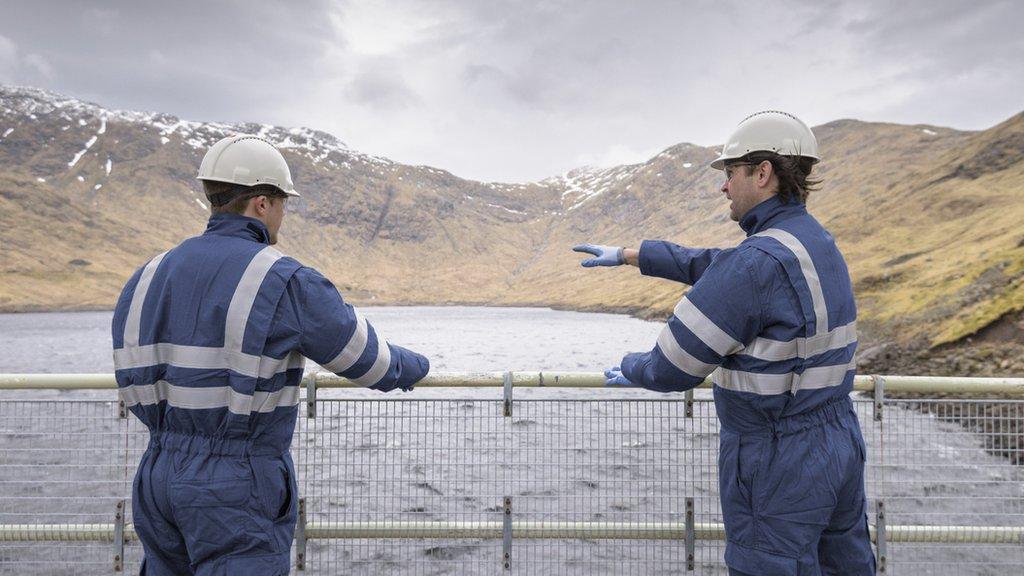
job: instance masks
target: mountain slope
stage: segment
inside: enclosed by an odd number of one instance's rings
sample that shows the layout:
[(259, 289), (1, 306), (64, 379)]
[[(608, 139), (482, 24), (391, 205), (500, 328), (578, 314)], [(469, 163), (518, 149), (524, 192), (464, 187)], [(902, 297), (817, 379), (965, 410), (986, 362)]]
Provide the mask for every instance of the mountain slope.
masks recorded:
[[(239, 132), (259, 133), (283, 149), (303, 198), (290, 204), (282, 235), (282, 249), (331, 277), (346, 296), (359, 303), (465, 303), (547, 305), (579, 309), (624, 310), (651, 316), (668, 315), (683, 290), (679, 284), (639, 277), (634, 268), (583, 270), (570, 246), (583, 241), (637, 245), (642, 238), (663, 238), (694, 246), (730, 246), (743, 239), (719, 190), (721, 174), (707, 167), (716, 150), (687, 144), (674, 146), (642, 164), (602, 169), (581, 169), (533, 184), (476, 183), (432, 167), (403, 165), (354, 151), (329, 134), (303, 128), (187, 122), (167, 115), (114, 111), (38, 90), (0, 86), (0, 310), (110, 308), (125, 278), (149, 257), (202, 230), (209, 212), (193, 175), (206, 148), (224, 135)], [(907, 126), (840, 120), (815, 128), (824, 160), (818, 168), (825, 184), (810, 196), (809, 209), (833, 233), (848, 260), (857, 293), (865, 342), (892, 340), (928, 346), (954, 342), (1024, 308), (1024, 234), (1019, 226), (1024, 208), (1024, 114), (974, 134), (930, 126)]]

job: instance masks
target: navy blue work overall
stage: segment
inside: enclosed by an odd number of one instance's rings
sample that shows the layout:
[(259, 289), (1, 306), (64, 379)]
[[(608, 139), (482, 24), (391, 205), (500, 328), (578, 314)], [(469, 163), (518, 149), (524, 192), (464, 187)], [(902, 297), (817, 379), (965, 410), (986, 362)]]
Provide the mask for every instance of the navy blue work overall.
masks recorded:
[(644, 241), (639, 252), (640, 272), (693, 285), (676, 307), (651, 352), (626, 355), (621, 364), (623, 376), (646, 388), (665, 392), (692, 389), (711, 374), (720, 426), (719, 482), (723, 517), (727, 538), (725, 558), (731, 574), (784, 575), (874, 575), (874, 559), (868, 533), (864, 487), (865, 445), (849, 396), (855, 375), (856, 309), (847, 267), (831, 235), (798, 202), (783, 203), (776, 195), (750, 210), (739, 223), (748, 236), (738, 247), (723, 250), (685, 248), (666, 242)]
[(212, 216), (205, 232), (152, 259), (129, 279), (116, 305), (112, 326), (115, 368), (120, 397), (149, 430), (151, 438), (134, 479), (132, 521), (146, 553), (140, 573), (160, 575), (288, 574), (298, 501), (295, 470), (290, 452), (305, 358), (368, 387), (384, 391), (411, 388), (430, 368), (424, 357), (386, 342), (322, 275), (271, 248), (266, 227), (256, 219), (231, 214)]

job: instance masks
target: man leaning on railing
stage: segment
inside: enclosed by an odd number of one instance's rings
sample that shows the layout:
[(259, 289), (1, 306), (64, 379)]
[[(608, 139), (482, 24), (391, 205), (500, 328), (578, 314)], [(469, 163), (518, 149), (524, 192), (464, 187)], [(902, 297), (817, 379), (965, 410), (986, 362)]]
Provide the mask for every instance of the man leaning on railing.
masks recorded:
[(871, 575), (876, 569), (868, 532), (864, 486), (865, 445), (850, 398), (855, 372), (856, 308), (846, 265), (831, 235), (806, 211), (806, 195), (819, 183), (808, 178), (818, 158), (816, 139), (808, 127), (791, 114), (769, 111), (755, 114), (743, 120), (711, 166), (726, 173), (721, 190), (730, 201), (730, 215), (748, 235), (737, 247), (723, 250), (685, 248), (667, 242), (643, 241), (639, 250), (584, 244), (573, 249), (596, 256), (581, 262), (584, 267), (632, 264), (643, 273), (693, 285), (677, 306), (651, 352), (625, 355), (620, 366), (606, 372), (608, 386), (638, 386), (662, 392), (690, 390), (712, 374), (716, 407), (721, 424), (719, 462), (720, 494), (727, 540), (725, 559), (731, 574), (783, 575), (812, 574)]
[(141, 574), (287, 574), (297, 514), (296, 477), (290, 451), (305, 357), (334, 372), (376, 390), (411, 389), (430, 369), (425, 357), (386, 342), (322, 275), (273, 249), (289, 197), (297, 197), (285, 158), (266, 139), (245, 135), (224, 138), (209, 149), (198, 172), (213, 213), (204, 232), (153, 258), (129, 279), (117, 303), (112, 324), (115, 371), (120, 397), (149, 429), (151, 441), (140, 462), (132, 492), (134, 528), (145, 550)]

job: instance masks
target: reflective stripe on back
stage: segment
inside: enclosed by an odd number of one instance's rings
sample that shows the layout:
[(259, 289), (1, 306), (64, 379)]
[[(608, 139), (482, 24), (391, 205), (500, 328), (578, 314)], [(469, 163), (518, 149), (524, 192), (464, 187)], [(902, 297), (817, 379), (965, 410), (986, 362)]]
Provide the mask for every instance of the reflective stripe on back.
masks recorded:
[(280, 252), (268, 246), (257, 253), (246, 268), (235, 290), (228, 308), (225, 325), (224, 347), (229, 350), (241, 352), (245, 331), (253, 304), (259, 289), (271, 268), (282, 256)]
[(831, 350), (842, 349), (857, 341), (856, 320), (830, 331), (807, 338), (797, 338), (787, 341), (780, 341), (762, 337), (757, 338), (740, 353), (765, 361), (780, 361), (798, 358), (809, 358)]
[(123, 338), (124, 347), (138, 346), (140, 332), (142, 308), (153, 277), (160, 263), (168, 252), (163, 252), (155, 257), (146, 265), (134, 290), (126, 320)]
[(114, 363), (118, 370), (124, 369), (141, 368), (163, 364), (184, 368), (217, 370), (226, 368), (243, 375), (265, 379), (294, 368), (298, 368), (304, 366), (304, 358), (288, 356), (281, 359), (235, 352), (219, 347), (201, 347), (162, 343), (130, 348), (114, 349)]
[[(810, 297), (815, 318), (813, 326), (807, 326), (807, 332), (814, 331), (810, 336), (781, 341), (763, 337), (756, 338), (737, 354), (747, 356), (768, 362), (779, 362), (797, 359), (810, 360), (826, 352), (844, 349), (857, 342), (856, 320), (828, 331), (828, 310), (820, 277), (807, 249), (795, 235), (783, 230), (772, 228), (753, 235), (759, 237), (771, 238), (778, 242), (796, 258)], [(798, 391), (821, 389), (842, 384), (848, 371), (855, 369), (855, 361), (851, 358), (841, 364), (805, 367), (802, 371), (779, 374), (752, 372), (722, 368), (714, 372), (712, 377), (715, 384), (725, 389), (762, 395), (777, 395), (789, 392), (795, 395)]]
[(118, 390), (127, 407), (138, 405), (152, 405), (164, 402), (173, 407), (187, 409), (215, 409), (226, 408), (232, 413), (246, 416), (253, 412), (271, 412), (280, 407), (290, 407), (298, 404), (299, 394), (299, 386), (286, 386), (275, 392), (256, 392), (251, 396), (239, 393), (228, 386), (200, 387), (177, 386), (161, 379), (154, 384), (143, 384), (127, 386)]
[(799, 375), (794, 373), (774, 374), (756, 373), (719, 368), (713, 375), (714, 383), (722, 388), (742, 392), (748, 392), (763, 395), (771, 395), (791, 392), (795, 394), (797, 390), (808, 390), (825, 388), (838, 385), (842, 383), (848, 371), (855, 369), (855, 362), (851, 360), (848, 364), (844, 364), (809, 368)]
[(771, 228), (754, 235), (760, 237), (767, 237), (775, 239), (792, 252), (799, 262), (800, 268), (811, 296), (816, 322), (815, 335), (827, 333), (828, 329), (828, 316), (826, 304), (818, 273), (808, 252), (801, 242), (794, 236), (788, 232), (778, 229)]
[[(242, 347), (251, 312), (259, 290), (274, 264), (284, 256), (278, 250), (268, 246), (256, 253), (247, 266), (233, 292), (225, 320), (224, 347), (210, 347), (181, 345), (162, 342), (139, 346), (139, 335), (141, 330), (142, 306), (156, 270), (166, 253), (157, 256), (144, 268), (132, 299), (125, 326), (124, 347), (113, 351), (115, 370), (149, 367), (164, 364), (182, 368), (217, 370), (227, 369), (248, 377), (268, 379), (279, 373), (304, 366), (304, 357), (293, 352), (280, 359), (244, 353)], [(297, 392), (281, 391), (271, 393), (258, 391), (251, 395), (240, 393), (227, 386), (209, 388), (177, 386), (164, 380), (153, 384), (134, 384), (119, 388), (119, 394), (128, 406), (153, 404), (163, 401), (176, 408), (208, 409), (226, 408), (234, 414), (247, 415), (251, 413), (271, 411), (278, 406), (293, 406), (292, 397), (297, 398)]]

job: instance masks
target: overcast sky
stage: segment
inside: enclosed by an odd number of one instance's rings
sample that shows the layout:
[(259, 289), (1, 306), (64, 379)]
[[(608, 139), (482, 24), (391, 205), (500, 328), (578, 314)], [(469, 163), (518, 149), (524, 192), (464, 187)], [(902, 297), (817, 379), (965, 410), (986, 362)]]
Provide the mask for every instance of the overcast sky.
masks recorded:
[(353, 148), (406, 163), (437, 166), (469, 179), (508, 181), (533, 181), (583, 165), (609, 165), (643, 161), (666, 147), (682, 142), (722, 144), (738, 121), (751, 112), (775, 107), (793, 112), (812, 126), (840, 118), (984, 129), (1024, 110), (1024, 1), (882, 1), (581, 1), (493, 2), (484, 0), (292, 1), (193, 2), (0, 0), (0, 83), (40, 87), (112, 108), (167, 112), (193, 121), (250, 121), (330, 131)]

